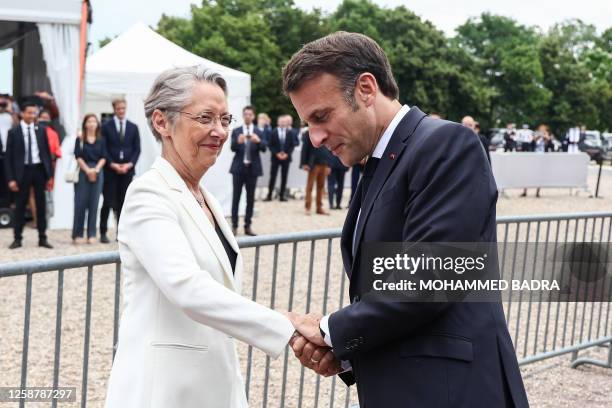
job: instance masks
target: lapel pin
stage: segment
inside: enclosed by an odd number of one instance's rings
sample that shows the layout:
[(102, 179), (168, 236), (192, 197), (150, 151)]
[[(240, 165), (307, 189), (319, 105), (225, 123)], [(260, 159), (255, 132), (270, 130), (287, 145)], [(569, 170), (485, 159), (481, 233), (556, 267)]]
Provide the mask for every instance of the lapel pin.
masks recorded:
[(390, 159), (393, 160), (396, 158), (396, 154), (394, 153), (390, 153), (389, 156)]

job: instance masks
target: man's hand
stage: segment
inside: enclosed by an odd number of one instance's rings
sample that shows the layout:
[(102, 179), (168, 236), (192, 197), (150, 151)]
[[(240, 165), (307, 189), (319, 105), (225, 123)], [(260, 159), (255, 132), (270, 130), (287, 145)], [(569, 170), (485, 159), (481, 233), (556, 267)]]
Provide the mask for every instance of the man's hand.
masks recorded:
[(251, 141), (256, 144), (259, 144), (261, 141), (261, 139), (255, 134), (254, 133), (251, 137)]
[(121, 165), (117, 163), (111, 163), (110, 166), (110, 168), (114, 171), (119, 174), (121, 174)]
[(302, 169), (309, 172), (311, 170), (309, 165), (304, 165), (303, 164)]
[(246, 136), (243, 134), (239, 134), (237, 141), (238, 144), (244, 144), (246, 140)]
[(291, 321), (296, 330), (309, 342), (319, 346), (327, 346), (321, 334), (319, 325), (320, 321), (323, 316), (319, 313), (313, 313), (302, 315), (292, 312), (288, 312), (287, 316)]
[(19, 188), (17, 182), (14, 180), (10, 180), (8, 184), (8, 188), (13, 192), (18, 192), (19, 190)]
[(342, 371), (341, 364), (339, 360), (335, 356), (329, 347), (319, 347), (309, 342), (302, 336), (298, 336), (291, 344), (294, 353), (302, 365), (315, 371), (316, 373), (325, 377), (335, 375)]

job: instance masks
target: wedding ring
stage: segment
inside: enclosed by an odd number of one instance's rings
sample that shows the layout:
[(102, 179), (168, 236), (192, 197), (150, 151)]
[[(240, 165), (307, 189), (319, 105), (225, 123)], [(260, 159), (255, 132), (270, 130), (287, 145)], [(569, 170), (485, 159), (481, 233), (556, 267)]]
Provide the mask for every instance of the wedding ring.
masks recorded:
[(319, 360), (315, 360), (311, 358), (310, 361), (315, 364), (318, 364), (319, 362)]

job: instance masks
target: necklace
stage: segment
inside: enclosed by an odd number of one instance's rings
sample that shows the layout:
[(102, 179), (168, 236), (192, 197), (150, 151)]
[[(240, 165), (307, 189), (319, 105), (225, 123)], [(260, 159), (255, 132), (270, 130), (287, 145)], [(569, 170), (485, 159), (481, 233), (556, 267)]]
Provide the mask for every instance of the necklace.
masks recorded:
[(189, 189), (192, 194), (197, 202), (202, 209), (204, 206), (205, 201), (203, 197), (201, 198), (198, 197), (195, 192), (190, 189)]

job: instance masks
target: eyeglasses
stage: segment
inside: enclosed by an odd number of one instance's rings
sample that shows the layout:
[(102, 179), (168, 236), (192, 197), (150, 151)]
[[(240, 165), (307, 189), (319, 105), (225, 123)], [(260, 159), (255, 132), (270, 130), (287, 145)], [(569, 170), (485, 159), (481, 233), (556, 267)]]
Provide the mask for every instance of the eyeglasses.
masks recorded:
[(217, 119), (221, 125), (224, 129), (228, 129), (235, 120), (231, 114), (227, 114), (218, 116), (213, 115), (209, 113), (205, 113), (195, 114), (190, 112), (182, 111), (173, 111), (173, 112), (185, 114), (189, 116), (193, 120), (203, 125), (208, 126), (213, 126)]

